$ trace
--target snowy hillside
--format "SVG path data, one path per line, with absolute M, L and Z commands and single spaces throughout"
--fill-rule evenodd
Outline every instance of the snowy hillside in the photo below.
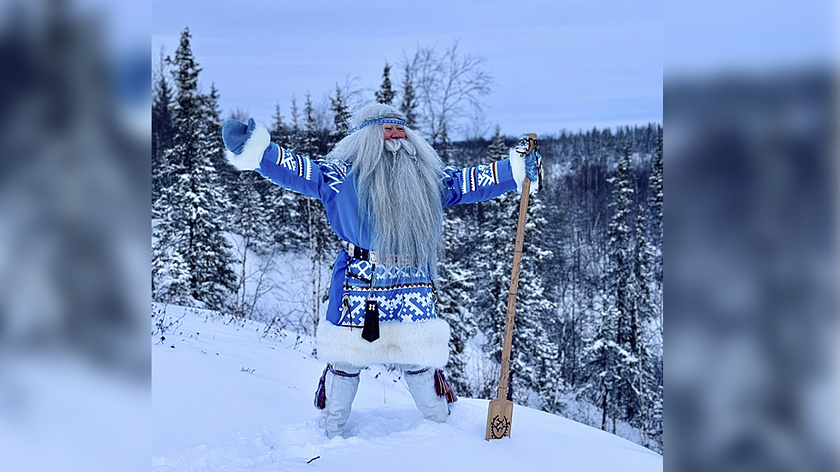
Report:
M 152 337 L 153 411 L 153 471 L 284 471 L 311 470 L 376 471 L 396 468 L 404 472 L 440 470 L 598 471 L 662 471 L 662 456 L 627 440 L 554 415 L 519 406 L 514 409 L 512 437 L 490 442 L 484 440 L 487 401 L 463 398 L 452 406 L 452 415 L 444 425 L 426 421 L 416 409 L 403 381 L 383 366 L 374 366 L 364 372 L 345 438 L 327 439 L 318 426 L 319 412 L 312 404 L 313 394 L 324 365 L 312 356 L 312 341 L 291 335 L 263 338 L 264 325 L 253 323 L 230 324 L 203 311 L 167 306 L 163 323 L 169 326 L 162 341 L 160 331 Z

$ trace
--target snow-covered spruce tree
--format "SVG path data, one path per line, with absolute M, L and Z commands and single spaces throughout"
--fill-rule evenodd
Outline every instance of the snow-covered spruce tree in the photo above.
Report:
M 211 84 L 211 94 L 200 96 L 202 105 L 200 125 L 204 129 L 199 135 L 199 153 L 195 155 L 197 159 L 192 162 L 195 166 L 192 170 L 193 187 L 199 198 L 192 200 L 194 216 L 190 217 L 191 232 L 194 236 L 194 257 L 197 274 L 194 278 L 200 299 L 209 307 L 220 310 L 226 305 L 230 292 L 236 288 L 236 278 L 233 266 L 235 259 L 232 255 L 230 244 L 225 234 L 229 229 L 232 206 L 221 176 L 228 178 L 238 177 L 237 173 L 224 157 L 224 150 L 221 131 L 222 124 L 218 104 L 218 90 Z
M 383 81 L 379 90 L 375 93 L 376 101 L 382 104 L 391 105 L 396 93 L 392 88 L 390 78 L 389 78 L 391 66 L 386 62 L 383 73 Z
M 553 410 L 555 406 L 556 382 L 560 379 L 557 364 L 557 347 L 549 340 L 544 325 L 553 321 L 556 304 L 547 298 L 540 274 L 542 264 L 551 253 L 542 247 L 542 230 L 546 223 L 542 215 L 543 207 L 539 197 L 532 195 L 529 206 L 524 250 L 521 259 L 511 365 L 512 379 L 509 390 L 513 399 L 522 404 L 537 406 Z M 520 200 L 520 194 L 510 192 L 482 204 L 482 220 L 479 230 L 481 238 L 472 254 L 475 259 L 475 271 L 482 279 L 475 294 L 477 319 L 487 341 L 485 347 L 488 357 L 498 364 L 501 360 L 510 281 Z M 509 150 L 498 128 L 488 149 L 488 162 L 506 158 Z M 488 383 L 480 394 L 494 397 L 498 379 L 488 379 Z M 535 401 L 532 395 L 540 399 Z
M 173 134 L 166 148 L 162 142 L 158 151 L 160 156 L 153 170 L 153 183 L 156 179 L 160 186 L 152 208 L 152 215 L 154 219 L 152 246 L 152 293 L 154 301 L 184 305 L 194 305 L 195 301 L 191 297 L 191 271 L 187 261 L 185 208 L 178 193 L 180 176 L 183 172 L 183 163 L 176 160 L 175 143 L 175 107 L 174 98 L 168 99 L 158 96 L 157 113 L 166 113 L 159 117 L 153 108 L 153 127 L 157 125 L 166 126 L 156 120 L 165 121 L 167 113 L 170 117 L 170 126 Z M 168 57 L 166 62 L 173 62 Z M 162 87 L 160 80 L 158 87 Z M 161 79 L 165 85 L 165 79 Z
M 168 70 L 166 61 L 161 50 L 159 65 L 154 74 L 154 82 L 152 92 L 152 161 L 151 165 L 152 179 L 152 205 L 160 195 L 160 189 L 170 183 L 166 170 L 167 164 L 164 157 L 165 151 L 173 147 L 174 131 L 172 106 L 174 100 L 172 86 L 167 78 Z
M 617 365 L 620 357 L 618 345 L 614 339 L 615 335 L 614 331 L 618 316 L 615 307 L 607 306 L 601 313 L 595 334 L 591 344 L 587 345 L 584 351 L 587 361 L 583 370 L 584 386 L 582 394 L 601 411 L 601 429 L 607 432 L 610 419 L 614 427 L 617 414 L 617 405 L 615 401 L 615 394 L 616 384 L 620 379 Z
M 401 84 L 402 98 L 399 109 L 406 116 L 406 127 L 415 128 L 418 122 L 417 109 L 419 106 L 412 77 L 410 64 L 405 64 L 404 69 L 404 78 Z
M 283 147 L 288 147 L 289 130 L 287 125 L 281 112 L 281 108 L 279 103 L 276 103 L 275 108 L 275 112 L 272 118 L 272 123 L 270 133 L 272 140 L 280 146 Z
M 216 171 L 211 162 L 211 156 L 222 152 L 221 141 L 209 118 L 214 113 L 206 109 L 209 99 L 198 91 L 198 77 L 200 70 L 192 55 L 189 29 L 185 28 L 181 36 L 180 45 L 175 55 L 173 72 L 176 89 L 174 116 L 175 135 L 172 148 L 166 152 L 167 170 L 172 179 L 172 183 L 161 190 L 161 195 L 155 203 L 155 214 L 160 216 L 154 230 L 153 261 L 155 282 L 153 295 L 157 301 L 182 303 L 214 309 L 224 309 L 236 287 L 236 276 L 232 269 L 233 261 L 230 244 L 225 239 L 223 217 L 229 208 L 227 195 L 217 178 Z M 186 292 L 174 293 L 175 285 L 167 282 L 181 278 L 184 269 L 190 274 Z M 179 268 L 178 259 L 184 262 Z
M 474 243 L 470 261 L 482 283 L 476 284 L 474 295 L 476 319 L 485 339 L 484 349 L 489 361 L 500 365 L 503 345 L 508 296 L 510 286 L 511 264 L 513 258 L 519 196 L 514 192 L 507 192 L 499 197 L 476 205 L 481 209 L 480 221 L 476 221 L 479 239 Z M 488 161 L 494 161 L 508 157 L 508 149 L 498 132 L 488 148 Z M 495 377 L 480 379 L 479 394 L 482 398 L 495 398 L 499 379 Z M 485 369 L 488 374 L 493 371 Z
M 210 85 L 210 93 L 202 96 L 204 102 L 202 107 L 203 117 L 206 121 L 207 125 L 207 132 L 205 138 L 208 142 L 215 143 L 221 143 L 218 147 L 218 152 L 212 152 L 209 154 L 210 162 L 213 166 L 217 176 L 216 180 L 223 184 L 228 195 L 235 187 L 239 172 L 225 157 L 221 131 L 223 123 L 219 103 L 220 94 L 214 83 Z M 226 216 L 230 216 L 231 212 L 226 212 Z
M 187 306 L 191 306 L 195 304 L 191 296 L 191 273 L 185 257 L 185 237 L 184 226 L 178 218 L 183 215 L 182 209 L 175 207 L 171 202 L 173 186 L 168 186 L 163 189 L 153 205 L 153 215 L 158 214 L 162 216 L 153 220 L 152 261 L 152 293 L 154 301 Z M 172 166 L 167 165 L 161 169 L 163 173 Z
M 439 316 L 448 322 L 451 328 L 449 361 L 446 367 L 447 376 L 457 395 L 473 396 L 477 394 L 473 388 L 473 383 L 469 377 L 467 345 L 476 332 L 477 327 L 472 310 L 474 306 L 473 294 L 475 287 L 475 273 L 461 260 L 464 253 L 470 252 L 468 233 L 462 219 L 452 211 L 444 220 L 445 243 L 445 255 L 440 262 L 438 269 L 439 274 L 437 292 L 438 300 L 437 307 Z
M 650 214 L 653 236 L 650 242 L 655 250 L 655 254 L 653 264 L 653 269 L 655 276 L 655 280 L 658 285 L 657 292 L 661 293 L 661 288 L 663 277 L 662 250 L 663 234 L 663 199 L 664 195 L 663 180 L 663 148 L 662 129 L 660 126 L 656 142 L 655 150 L 653 158 L 651 174 L 649 182 L 649 202 L 648 206 Z M 658 305 L 661 317 L 661 296 Z M 660 320 L 660 330 L 661 328 L 661 318 Z
M 614 427 L 615 420 L 634 421 L 641 408 L 641 398 L 637 390 L 639 367 L 638 347 L 639 341 L 639 320 L 637 308 L 638 288 L 633 272 L 634 262 L 633 231 L 630 224 L 632 196 L 634 192 L 630 177 L 630 146 L 625 144 L 616 175 L 607 180 L 613 186 L 611 206 L 612 216 L 607 232 L 608 261 L 604 284 L 604 299 L 607 314 L 602 322 L 608 322 L 613 326 L 609 333 L 599 329 L 600 334 L 608 337 L 594 341 L 615 350 L 611 361 L 600 374 L 612 378 L 611 402 L 617 415 L 612 418 Z
M 449 137 L 447 126 L 443 126 L 439 136 L 439 140 L 435 148 L 437 152 L 440 156 L 443 163 L 447 165 L 457 164 L 454 158 L 454 146 Z
M 654 248 L 649 244 L 645 234 L 647 230 L 643 213 L 643 208 L 639 208 L 636 219 L 633 276 L 636 289 L 635 308 L 638 327 L 636 355 L 639 360 L 633 373 L 634 389 L 640 397 L 639 406 L 640 410 L 636 416 L 630 419 L 630 424 L 642 431 L 643 445 L 658 447 L 662 435 L 661 412 L 662 400 L 662 377 L 657 375 L 660 370 L 662 347 L 660 333 L 654 322 L 656 298 L 655 276 L 652 266 L 654 255 Z
M 254 269 L 249 266 L 254 263 L 249 257 L 253 254 L 268 257 L 273 237 L 272 231 L 273 221 L 276 217 L 275 208 L 268 196 L 261 193 L 258 187 L 265 183 L 263 178 L 254 172 L 240 172 L 235 190 L 234 196 L 239 203 L 235 207 L 232 230 L 240 236 L 236 244 L 236 251 L 238 258 L 238 284 L 233 309 L 236 315 L 242 317 L 250 317 L 254 311 L 254 297 L 249 295 L 246 289 L 247 284 L 254 279 L 259 280 L 265 274 L 255 274 Z
M 328 145 L 328 150 L 331 150 L 338 142 L 349 134 L 352 116 L 343 96 L 340 88 L 336 85 L 335 97 L 330 97 L 331 104 L 331 108 L 334 118 L 334 127 L 330 134 L 330 139 Z
M 629 206 L 627 195 L 622 196 L 623 189 L 617 184 L 618 180 L 614 177 L 609 180 L 614 184 L 610 206 L 614 211 L 609 225 L 606 244 L 607 252 L 604 262 L 605 270 L 600 287 L 602 291 L 602 305 L 598 316 L 595 320 L 594 335 L 584 350 L 586 362 L 581 373 L 584 387 L 583 393 L 601 412 L 601 429 L 607 431 L 610 419 L 614 426 L 618 410 L 616 390 L 620 377 L 619 366 L 620 350 L 617 331 L 621 314 L 617 304 L 617 291 L 624 293 L 619 287 L 623 287 L 630 275 L 629 264 L 617 265 L 616 257 L 622 257 L 629 260 L 629 228 L 626 223 Z M 622 267 L 626 272 L 623 279 L 616 280 L 621 275 L 617 267 Z M 625 165 L 623 169 L 625 175 L 630 169 Z M 591 188 L 587 180 L 584 188 Z M 619 201 L 624 201 L 624 206 L 619 205 Z M 618 173 L 622 172 L 621 165 Z
M 302 142 L 298 152 L 312 159 L 317 159 L 320 157 L 319 148 L 319 139 L 316 119 L 314 105 L 311 99 L 311 94 L 307 92 L 303 113 L 304 123 L 302 133 Z
M 285 251 L 303 251 L 309 248 L 307 219 L 305 210 L 307 197 L 300 194 L 269 183 L 272 193 L 280 197 L 273 199 L 282 210 L 282 217 L 275 223 L 275 242 L 282 246 Z M 278 145 L 299 154 L 305 154 L 303 151 L 306 140 L 298 106 L 296 98 L 293 94 L 290 107 L 291 121 L 287 127 L 282 121 L 282 117 L 277 115 L 272 129 L 279 131 L 278 127 L 283 126 L 284 130 L 276 135 L 272 132 L 271 137 Z
M 307 246 L 305 234 L 306 227 L 302 222 L 300 209 L 303 196 L 273 184 L 267 180 L 263 180 L 256 186 L 264 200 L 266 210 L 272 212 L 269 224 L 272 240 L 281 246 L 283 251 L 298 251 Z M 299 129 L 296 105 L 293 98 L 292 106 L 293 118 L 292 124 L 286 125 L 278 103 L 276 106 L 270 132 L 271 140 L 281 147 L 295 151 L 300 145 Z
M 562 390 L 574 388 L 581 359 L 580 352 L 582 348 L 586 300 L 580 287 L 582 278 L 582 261 L 585 255 L 580 233 L 582 225 L 576 217 L 576 205 L 567 184 L 573 179 L 570 160 L 555 140 L 547 139 L 542 145 L 543 153 L 552 157 L 543 161 L 543 184 L 551 181 L 551 185 L 542 185 L 539 196 L 545 208 L 542 212 L 546 221 L 542 234 L 541 241 L 545 248 L 551 248 L 551 255 L 543 261 L 540 273 L 546 292 L 544 297 L 556 303 L 555 315 L 543 324 L 550 339 L 558 348 L 557 365 L 560 371 L 555 391 L 558 395 Z M 563 405 L 557 404 L 554 411 L 562 409 Z
M 652 386 L 647 393 L 647 434 L 658 447 L 652 446 L 660 452 L 663 451 L 663 361 L 662 353 L 663 333 L 663 299 L 662 295 L 663 273 L 663 253 L 662 249 L 663 235 L 663 141 L 661 125 L 656 131 L 655 148 L 650 179 L 649 204 L 654 235 L 651 242 L 652 257 L 653 289 L 651 294 L 653 314 L 653 321 L 658 327 L 657 333 L 654 334 L 656 341 L 652 347 L 654 351 L 650 356 L 650 374 L 653 378 Z
M 291 106 L 290 110 L 292 122 L 287 144 L 289 148 L 297 152 L 297 150 L 301 149 L 303 145 L 303 128 L 300 121 L 300 114 L 295 94 L 293 95 L 291 101 Z
M 320 201 L 309 198 L 303 197 L 301 204 L 301 213 L 305 217 L 307 238 L 310 258 L 310 300 L 311 304 L 308 318 L 301 328 L 309 334 L 314 334 L 320 318 L 321 307 L 326 298 L 328 287 L 322 283 L 329 259 L 338 250 L 338 241 L 331 231 L 324 208 Z M 303 141 L 299 152 L 313 160 L 317 160 L 322 157 L 319 151 L 319 132 L 316 121 L 314 107 L 309 94 L 307 95 L 304 111 L 305 126 L 303 132 Z
M 501 134 L 501 127 L 497 124 L 494 130 L 494 134 L 491 139 L 491 142 L 488 148 L 488 158 L 494 161 L 504 159 L 508 157 L 509 148 L 505 142 L 504 138 Z
M 514 398 L 525 404 L 553 412 L 558 411 L 562 406 L 558 401 L 562 381 L 560 377 L 559 352 L 557 345 L 549 339 L 548 332 L 558 320 L 556 314 L 557 304 L 548 297 L 548 292 L 543 283 L 542 272 L 552 254 L 545 246 L 544 229 L 547 223 L 544 217 L 544 206 L 538 193 L 530 196 L 523 251 L 520 266 L 513 348 L 511 360 L 513 379 Z M 539 396 L 539 401 L 529 401 L 532 394 Z

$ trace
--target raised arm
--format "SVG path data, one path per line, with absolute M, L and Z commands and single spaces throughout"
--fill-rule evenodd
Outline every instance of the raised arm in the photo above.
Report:
M 464 168 L 450 167 L 443 168 L 444 178 L 444 206 L 477 202 L 489 200 L 514 189 L 521 191 L 522 183 L 527 173 L 529 177 L 536 172 L 536 164 L 528 159 L 512 148 L 508 158 L 490 164 Z
M 268 131 L 264 127 L 256 125 L 253 119 L 249 119 L 247 124 L 237 120 L 228 120 L 223 127 L 223 138 L 229 162 L 240 170 L 251 170 L 256 171 L 276 184 L 314 198 L 320 198 L 325 187 L 334 183 L 335 177 L 325 176 L 321 165 L 305 156 L 298 155 L 271 142 Z

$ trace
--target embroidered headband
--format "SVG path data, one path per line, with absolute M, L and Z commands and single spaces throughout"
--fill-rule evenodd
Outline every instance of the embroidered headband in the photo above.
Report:
M 351 130 L 350 133 L 357 131 L 369 125 L 374 124 L 395 124 L 405 126 L 405 121 L 400 119 L 392 118 L 382 118 L 376 119 L 368 120 L 364 122 L 357 128 Z

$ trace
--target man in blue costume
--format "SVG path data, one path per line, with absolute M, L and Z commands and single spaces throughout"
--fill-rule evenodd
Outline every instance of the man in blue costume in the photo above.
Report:
M 514 189 L 520 189 L 526 175 L 536 183 L 538 170 L 533 154 L 525 157 L 512 150 L 509 158 L 487 165 L 468 168 L 443 167 L 440 157 L 426 141 L 405 125 L 405 116 L 393 107 L 371 103 L 355 113 L 353 132 L 337 144 L 324 160 L 314 161 L 271 143 L 269 133 L 251 119 L 248 123 L 230 119 L 224 126 L 223 135 L 229 161 L 240 170 L 254 170 L 279 185 L 322 201 L 332 229 L 344 243 L 335 260 L 325 321 L 320 322 L 316 334 L 318 357 L 327 363 L 315 404 L 324 410 L 323 425 L 329 438 L 343 433 L 358 386 L 360 370 L 369 364 L 398 364 L 415 403 L 426 419 L 443 423 L 449 415 L 448 400 L 435 389 L 441 390 L 442 375 L 435 372 L 448 363 L 450 326 L 436 315 L 434 280 L 443 231 L 443 208 L 449 205 L 487 200 Z

